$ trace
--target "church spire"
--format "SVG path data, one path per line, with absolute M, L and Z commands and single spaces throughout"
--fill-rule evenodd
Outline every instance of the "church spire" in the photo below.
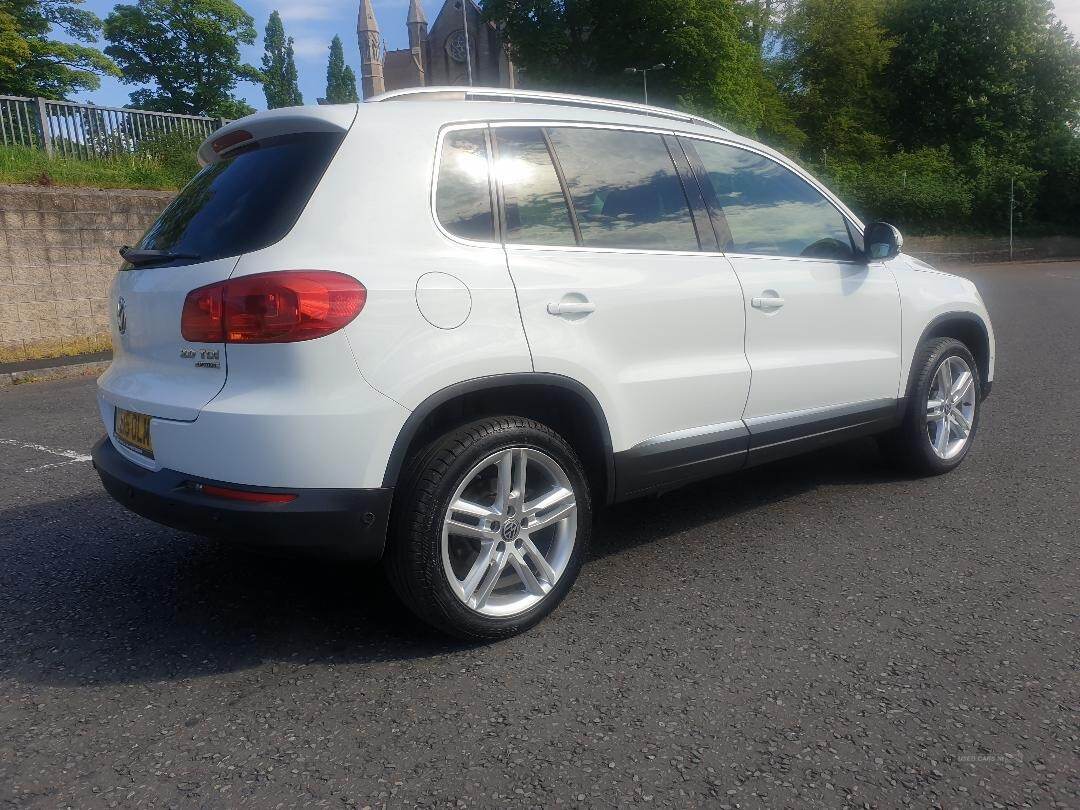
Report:
M 382 38 L 372 5 L 371 0 L 361 0 L 357 20 L 357 36 L 361 59 L 361 69 L 363 92 L 365 98 L 384 93 Z
M 417 51 L 423 56 L 427 39 L 428 25 L 423 8 L 419 0 L 411 0 L 407 20 L 407 25 L 410 49 Z
M 358 33 L 365 32 L 370 32 L 379 33 L 380 30 L 375 16 L 371 0 L 361 0 L 358 13 L 357 28 Z
M 427 24 L 426 16 L 419 0 L 411 0 L 407 21 L 409 25 L 416 23 Z

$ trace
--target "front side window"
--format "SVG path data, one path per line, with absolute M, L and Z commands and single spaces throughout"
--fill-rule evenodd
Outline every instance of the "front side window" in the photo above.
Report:
M 484 130 L 452 131 L 446 135 L 443 145 L 436 190 L 436 214 L 439 221 L 450 234 L 468 240 L 484 242 L 496 242 L 494 218 L 490 192 L 487 142 Z
M 789 169 L 766 157 L 733 146 L 696 140 L 694 144 L 706 172 L 703 192 L 710 207 L 721 222 L 720 230 L 727 244 L 722 246 L 726 252 L 759 255 L 826 259 L 848 261 L 855 259 L 850 235 L 843 216 L 820 192 Z
M 553 246 L 573 246 L 577 244 L 565 196 L 551 158 L 543 132 L 537 128 L 514 128 L 493 129 L 497 143 L 497 173 L 502 185 L 505 215 L 506 239 L 508 243 Z
M 565 127 L 547 130 L 561 167 L 573 204 L 584 247 L 692 251 L 700 250 L 687 200 L 667 147 L 659 135 L 635 132 Z

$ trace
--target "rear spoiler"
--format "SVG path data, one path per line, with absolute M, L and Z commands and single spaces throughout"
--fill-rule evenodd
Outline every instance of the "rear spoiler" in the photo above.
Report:
M 230 151 L 254 140 L 301 132 L 347 132 L 354 121 L 359 108 L 359 104 L 343 104 L 281 108 L 258 113 L 233 121 L 212 133 L 199 147 L 197 157 L 200 165 L 205 166 L 228 157 Z

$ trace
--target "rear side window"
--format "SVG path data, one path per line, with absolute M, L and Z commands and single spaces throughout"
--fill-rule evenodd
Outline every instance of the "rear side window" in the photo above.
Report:
M 144 235 L 137 246 L 141 249 L 166 251 L 180 256 L 167 264 L 180 265 L 239 255 L 266 247 L 282 239 L 292 228 L 316 187 L 344 137 L 344 133 L 299 133 L 268 138 L 240 149 L 236 155 L 204 167 L 179 194 Z
M 500 128 L 494 130 L 497 142 L 497 171 L 502 184 L 504 198 L 506 238 L 508 243 L 560 246 L 573 246 L 577 244 L 565 196 L 555 169 L 542 131 L 535 128 Z
M 703 192 L 709 205 L 721 220 L 726 252 L 747 254 L 844 260 L 854 260 L 854 253 L 851 239 L 844 217 L 819 191 L 787 168 L 768 158 L 736 147 L 711 142 L 695 141 L 694 145 L 704 167 L 705 177 Z
M 548 132 L 567 184 L 585 247 L 696 251 L 699 247 L 688 202 L 667 147 L 659 135 L 624 131 L 577 128 L 552 128 Z
M 488 150 L 484 129 L 448 132 L 443 143 L 436 194 L 436 214 L 439 221 L 450 234 L 468 240 L 484 242 L 496 242 L 495 227 L 489 180 Z

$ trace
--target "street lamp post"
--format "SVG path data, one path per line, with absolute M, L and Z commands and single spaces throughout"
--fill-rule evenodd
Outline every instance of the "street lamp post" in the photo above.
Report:
M 466 53 L 467 71 L 469 87 L 474 85 L 471 58 L 471 52 L 469 30 L 469 24 L 466 4 L 469 0 L 460 0 L 454 5 L 462 10 L 462 16 L 464 39 L 464 44 Z
M 648 96 L 647 73 L 650 71 L 657 71 L 665 69 L 668 66 L 664 63 L 660 63 L 651 67 L 645 68 L 626 68 L 625 73 L 634 75 L 641 74 L 643 79 L 644 103 L 648 105 Z

